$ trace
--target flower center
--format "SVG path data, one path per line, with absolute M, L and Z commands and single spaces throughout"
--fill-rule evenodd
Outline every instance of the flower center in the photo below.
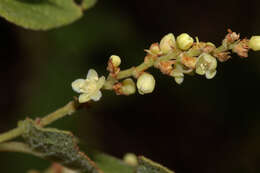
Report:
M 83 91 L 87 93 L 93 93 L 96 89 L 97 91 L 97 81 L 96 80 L 92 80 L 86 79 L 86 81 L 83 87 L 82 88 Z

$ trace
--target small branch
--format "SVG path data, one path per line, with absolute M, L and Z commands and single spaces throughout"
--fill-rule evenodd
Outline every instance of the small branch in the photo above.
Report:
M 154 66 L 155 66 L 161 62 L 166 61 L 173 59 L 177 59 L 177 58 L 180 54 L 182 52 L 177 49 L 168 54 L 161 56 L 158 59 L 154 60 L 150 59 L 150 61 L 141 63 L 141 64 L 135 67 L 132 67 L 128 69 L 124 70 L 121 71 L 117 74 L 116 79 L 119 80 L 133 76 L 133 77 L 137 77 L 138 75 L 139 74 L 151 67 Z M 107 79 L 106 83 L 111 83 L 113 84 L 117 81 L 112 78 L 107 78 L 108 80 Z M 110 84 L 111 87 L 105 89 L 112 89 L 112 85 Z
M 74 113 L 79 107 L 79 103 L 76 101 L 71 101 L 63 107 L 58 109 L 54 112 L 44 117 L 40 120 L 39 125 L 43 127 L 44 126 L 48 125 L 56 121 L 57 120 L 62 118 L 66 116 L 66 115 L 70 115 Z M 0 134 L 0 143 L 2 143 L 10 140 L 20 136 L 23 132 L 24 129 L 20 126 L 18 126 L 18 127 L 14 129 L 4 133 Z
M 45 126 L 50 124 L 54 122 L 59 119 L 63 118 L 64 116 L 73 114 L 76 111 L 78 107 L 78 103 L 75 101 L 71 101 L 63 107 L 58 109 L 54 112 L 49 114 L 41 119 L 39 125 L 41 126 Z
M 17 127 L 17 128 L 11 130 L 7 132 L 0 134 L 0 143 L 7 141 L 11 139 L 13 139 L 19 136 L 23 133 L 23 129 L 21 127 Z
M 0 144 L 0 152 L 17 152 L 29 154 L 39 157 L 43 158 L 43 154 L 41 153 L 35 152 L 31 150 L 29 146 L 23 143 L 19 142 L 6 142 L 8 143 L 4 143 Z

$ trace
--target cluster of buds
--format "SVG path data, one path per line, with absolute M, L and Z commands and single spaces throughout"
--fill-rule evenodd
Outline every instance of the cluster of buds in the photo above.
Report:
M 230 57 L 230 49 L 232 51 L 241 57 L 246 58 L 250 49 L 256 51 L 260 51 L 260 36 L 253 36 L 248 40 L 247 38 L 240 40 L 240 35 L 234 32 L 233 33 L 229 28 L 228 33 L 222 42 L 222 46 L 216 47 L 212 42 L 200 42 L 196 36 L 195 43 L 193 38 L 186 33 L 182 33 L 175 40 L 175 36 L 171 33 L 164 36 L 159 43 L 153 43 L 150 48 L 145 50 L 147 54 L 146 55 L 143 63 L 136 67 L 121 71 L 119 67 L 121 63 L 121 58 L 115 54 L 109 57 L 107 69 L 110 72 L 106 80 L 103 76 L 99 78 L 96 72 L 91 69 L 88 74 L 86 79 L 80 79 L 76 80 L 72 83 L 72 87 L 76 92 L 81 93 L 79 100 L 80 103 L 86 102 L 90 100 L 98 101 L 102 95 L 100 91 L 101 88 L 105 89 L 114 90 L 119 95 L 130 95 L 136 93 L 136 89 L 140 95 L 151 93 L 154 91 L 155 85 L 155 80 L 152 74 L 145 71 L 152 66 L 159 69 L 164 74 L 173 77 L 176 83 L 179 84 L 183 83 L 184 79 L 184 74 L 196 74 L 205 76 L 208 79 L 213 79 L 217 72 L 217 60 L 221 62 L 227 61 Z M 131 77 L 136 78 L 136 83 Z
M 137 83 L 135 84 L 134 80 L 131 78 L 124 79 L 123 81 L 119 82 L 117 79 L 117 75 L 120 71 L 119 65 L 121 64 L 121 59 L 119 56 L 113 55 L 109 58 L 107 70 L 111 73 L 108 75 L 114 79 L 114 83 L 112 87 L 114 91 L 115 91 L 117 95 L 130 95 L 135 93 L 136 91 L 136 86 L 137 88 L 139 93 L 142 94 L 146 94 L 150 93 L 154 90 L 155 86 L 155 81 L 154 77 L 150 74 L 146 72 L 143 72 L 139 73 L 134 76 L 135 77 L 137 78 Z
M 236 53 L 241 57 L 248 57 L 248 53 L 249 49 L 258 50 L 260 49 L 260 36 L 254 36 L 249 40 L 247 39 L 239 40 L 240 34 L 233 32 L 229 29 L 227 34 L 225 38 L 222 42 L 222 44 L 218 49 L 212 42 L 200 42 L 197 37 L 194 43 L 194 39 L 186 33 L 183 33 L 178 36 L 176 40 L 173 34 L 168 34 L 161 39 L 160 46 L 156 46 L 156 54 L 160 60 L 160 57 L 170 55 L 170 52 L 174 52 L 181 51 L 180 55 L 170 58 L 165 61 L 163 60 L 153 65 L 157 68 L 164 74 L 174 77 L 176 83 L 181 84 L 184 80 L 184 74 L 192 74 L 193 71 L 200 75 L 204 75 L 208 79 L 212 79 L 216 75 L 217 61 L 218 60 L 221 62 L 227 61 L 230 57 L 230 52 L 227 50 L 231 50 Z M 147 53 L 155 55 L 155 51 L 153 51 L 154 47 L 159 43 L 153 43 Z M 165 51 L 164 52 L 161 46 L 164 42 L 163 46 Z

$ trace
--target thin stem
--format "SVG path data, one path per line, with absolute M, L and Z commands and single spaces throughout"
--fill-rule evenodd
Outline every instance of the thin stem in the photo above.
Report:
M 137 73 L 139 73 L 146 70 L 147 69 L 153 66 L 154 65 L 159 63 L 163 61 L 167 61 L 168 60 L 177 58 L 181 51 L 177 50 L 174 51 L 166 55 L 160 57 L 156 60 L 155 61 L 153 60 L 146 62 L 141 63 L 141 64 L 136 67 L 132 67 L 128 69 L 120 71 L 117 75 L 117 78 L 118 80 L 132 76 L 133 76 Z
M 71 101 L 63 107 L 58 109 L 54 112 L 49 114 L 40 120 L 40 124 L 38 125 L 42 126 L 45 126 L 50 124 L 61 118 L 65 117 L 64 116 L 73 114 L 77 109 L 78 107 L 76 101 Z
M 66 115 L 70 115 L 74 113 L 79 107 L 79 103 L 78 105 L 77 101 L 70 101 L 70 102 L 61 108 L 57 109 L 55 112 L 51 113 L 44 117 L 40 120 L 39 125 L 43 127 L 44 126 L 48 125 L 66 116 Z M 18 127 L 14 129 L 4 133 L 0 134 L 0 143 L 2 143 L 8 141 L 17 137 L 21 135 L 22 135 L 24 129 L 22 127 L 18 126 Z
M 21 127 L 17 127 L 17 128 L 11 130 L 7 132 L 0 134 L 0 143 L 3 143 L 1 142 L 7 141 L 11 139 L 15 138 L 19 136 L 23 133 L 23 129 Z
M 6 142 L 8 143 L 4 143 L 0 144 L 0 152 L 17 152 L 31 154 L 38 157 L 43 157 L 43 154 L 38 152 L 32 151 L 29 146 L 23 143 L 19 142 Z

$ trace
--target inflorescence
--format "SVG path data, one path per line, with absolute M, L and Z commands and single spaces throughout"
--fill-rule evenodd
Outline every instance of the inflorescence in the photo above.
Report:
M 252 36 L 250 40 L 246 39 L 240 39 L 240 35 L 235 32 L 233 32 L 229 29 L 227 34 L 222 42 L 222 46 L 216 47 L 212 42 L 200 42 L 198 38 L 194 39 L 186 33 L 181 34 L 175 40 L 175 36 L 171 33 L 164 36 L 159 43 L 152 43 L 149 49 L 145 49 L 146 55 L 142 64 L 125 70 L 120 70 L 121 59 L 118 55 L 112 55 L 109 59 L 107 69 L 109 72 L 107 79 L 103 76 L 99 78 L 96 71 L 90 68 L 86 79 L 78 79 L 73 82 L 72 85 L 73 90 L 80 93 L 79 100 L 80 103 L 88 102 L 90 100 L 98 101 L 102 95 L 100 89 L 114 90 L 117 95 L 130 95 L 136 93 L 136 88 L 141 95 L 153 92 L 155 85 L 155 80 L 152 74 L 145 71 L 149 68 L 152 67 L 158 68 L 163 74 L 173 77 L 176 83 L 181 84 L 184 80 L 184 74 L 192 75 L 193 74 L 203 75 L 208 79 L 214 78 L 217 72 L 217 61 L 224 62 L 231 58 L 231 51 L 242 58 L 248 58 L 248 50 L 260 51 L 260 36 Z M 136 85 L 132 78 L 136 78 L 137 80 Z

